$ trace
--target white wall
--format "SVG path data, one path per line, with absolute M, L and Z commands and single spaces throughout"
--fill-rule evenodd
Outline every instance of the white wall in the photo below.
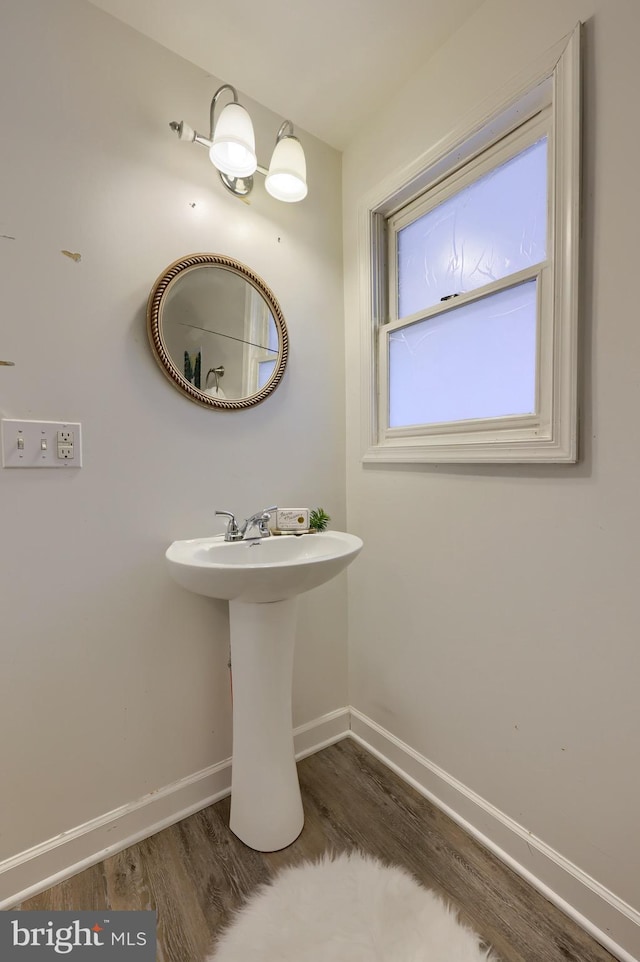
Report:
M 189 594 L 170 582 L 162 554 L 172 540 L 222 531 L 215 508 L 233 509 L 241 516 L 268 504 L 323 505 L 344 528 L 344 405 L 340 155 L 303 132 L 311 190 L 300 205 L 281 205 L 266 194 L 260 176 L 249 206 L 225 192 L 201 147 L 179 143 L 168 122 L 183 119 L 206 132 L 210 98 L 220 82 L 81 0 L 4 0 L 0 36 L 0 233 L 16 239 L 0 238 L 0 357 L 15 360 L 15 368 L 0 368 L 0 411 L 4 417 L 82 421 L 85 465 L 80 471 L 0 471 L 0 729 L 0 861 L 228 757 L 231 750 L 227 605 Z M 174 259 L 200 250 L 227 254 L 253 267 L 280 300 L 290 333 L 290 362 L 283 383 L 262 405 L 244 412 L 218 413 L 194 405 L 172 388 L 153 360 L 145 330 L 145 301 L 156 278 Z M 299 725 L 346 704 L 346 582 L 343 578 L 301 599 L 294 691 L 294 724 Z M 250 102 L 260 154 L 263 163 L 282 118 Z M 61 255 L 63 249 L 82 254 L 80 263 Z
M 488 0 L 480 10 L 352 141 L 344 156 L 343 174 L 347 353 L 347 481 L 349 526 L 365 540 L 366 549 L 350 573 L 350 704 L 550 846 L 615 895 L 639 909 L 638 870 L 640 634 L 638 612 L 638 545 L 640 538 L 638 417 L 640 337 L 636 286 L 640 200 L 636 184 L 640 140 L 634 104 L 640 82 L 637 42 L 640 8 L 635 0 L 542 0 Z M 522 69 L 583 19 L 585 74 L 581 458 L 578 466 L 364 466 L 360 461 L 360 417 L 357 209 L 367 192 L 429 149 Z
M 354 139 L 344 158 L 347 367 L 347 466 L 349 528 L 364 536 L 366 548 L 350 571 L 350 694 L 346 687 L 346 599 L 344 578 L 302 599 L 294 691 L 296 725 L 350 703 L 543 841 L 637 909 L 638 709 L 639 646 L 636 608 L 639 450 L 635 442 L 640 340 L 634 283 L 640 201 L 634 189 L 639 140 L 632 107 L 640 79 L 635 48 L 640 18 L 636 0 L 488 0 L 480 11 Z M 81 420 L 86 466 L 80 471 L 0 471 L 0 726 L 0 861 L 228 757 L 231 745 L 227 670 L 228 624 L 224 604 L 187 594 L 169 582 L 161 556 L 170 540 L 221 530 L 212 513 L 217 506 L 245 513 L 271 501 L 325 505 L 338 527 L 344 527 L 344 426 L 339 154 L 305 135 L 311 190 L 305 203 L 290 207 L 272 202 L 259 182 L 249 206 L 224 193 L 201 149 L 178 143 L 166 124 L 176 118 L 206 130 L 210 97 L 219 82 L 80 0 L 4 0 L 0 38 L 0 236 L 0 357 L 14 359 L 17 367 L 0 369 L 0 411 L 4 417 Z M 360 415 L 356 215 L 360 199 L 370 188 L 432 146 L 488 95 L 573 27 L 586 19 L 582 458 L 577 467 L 363 467 L 359 459 Z M 144 304 L 156 276 L 176 257 L 201 250 L 229 254 L 252 266 L 277 294 L 289 326 L 292 359 L 282 386 L 259 408 L 229 415 L 202 410 L 176 393 L 155 366 L 145 337 Z M 260 156 L 265 157 L 281 118 L 252 103 Z M 62 248 L 83 254 L 79 264 L 61 255 Z

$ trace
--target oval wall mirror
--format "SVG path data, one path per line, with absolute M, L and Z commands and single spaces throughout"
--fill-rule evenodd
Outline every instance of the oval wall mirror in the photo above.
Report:
M 276 298 L 261 278 L 242 263 L 222 255 L 202 253 L 188 256 L 175 261 L 158 278 L 150 293 L 147 310 L 147 328 L 154 356 L 164 373 L 176 388 L 196 403 L 219 410 L 243 409 L 258 404 L 274 391 L 282 379 L 288 358 L 288 335 L 283 315 Z

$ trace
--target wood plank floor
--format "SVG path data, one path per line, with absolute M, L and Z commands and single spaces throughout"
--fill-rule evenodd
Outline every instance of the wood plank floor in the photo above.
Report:
M 298 763 L 306 820 L 304 830 L 296 842 L 281 852 L 265 854 L 248 849 L 228 829 L 229 803 L 227 798 L 14 908 L 29 910 L 80 909 L 155 909 L 158 915 L 158 962 L 201 962 L 220 928 L 256 887 L 283 867 L 332 851 L 358 849 L 409 870 L 424 884 L 445 896 L 506 962 L 614 962 L 613 956 L 436 808 L 351 739 L 346 739 Z

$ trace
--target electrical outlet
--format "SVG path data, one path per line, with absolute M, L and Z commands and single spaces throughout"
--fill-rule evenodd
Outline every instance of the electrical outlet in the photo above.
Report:
M 74 448 L 73 441 L 74 437 L 73 432 L 68 428 L 57 430 L 57 455 L 59 460 L 70 460 L 74 458 Z
M 4 468 L 82 468 L 81 424 L 77 423 L 44 421 L 2 419 L 2 463 Z

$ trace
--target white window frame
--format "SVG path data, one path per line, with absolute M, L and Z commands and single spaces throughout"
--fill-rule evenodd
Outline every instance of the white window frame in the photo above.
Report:
M 257 392 L 259 388 L 259 381 L 260 363 L 277 360 L 277 351 L 267 349 L 269 322 L 273 323 L 268 307 L 258 292 L 252 288 L 246 292 L 245 305 L 244 332 L 244 348 L 242 358 L 242 382 L 246 396 Z
M 388 179 L 366 198 L 359 211 L 359 237 L 361 245 L 360 298 L 362 320 L 363 460 L 367 462 L 577 462 L 578 419 L 577 402 L 579 224 L 580 198 L 580 24 L 568 39 L 561 42 L 497 98 L 470 117 L 441 145 L 416 160 L 409 169 Z M 455 298 L 443 310 L 451 310 L 534 276 L 538 283 L 538 345 L 536 369 L 536 413 L 523 415 L 394 428 L 388 426 L 388 334 L 411 322 L 411 318 L 398 321 L 389 309 L 389 291 L 395 279 L 394 257 L 389 255 L 389 226 L 395 216 L 413 203 L 433 206 L 498 164 L 504 150 L 511 156 L 540 136 L 548 136 L 548 193 L 549 215 L 547 260 L 525 271 Z M 443 311 L 442 304 L 416 314 L 415 321 Z

